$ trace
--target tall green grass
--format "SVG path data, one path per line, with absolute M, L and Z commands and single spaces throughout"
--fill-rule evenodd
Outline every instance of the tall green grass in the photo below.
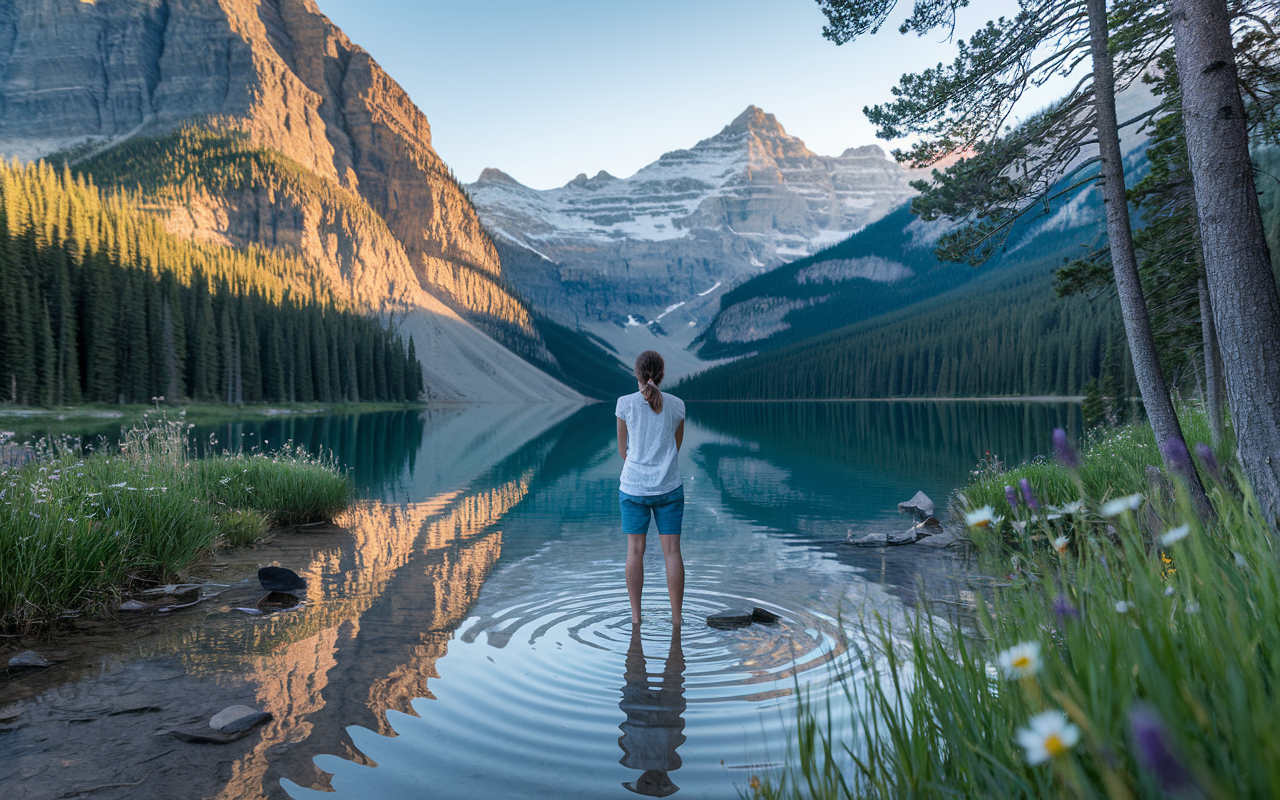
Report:
M 1217 514 L 1212 522 L 1197 519 L 1182 487 L 1143 499 L 1137 508 L 1106 517 L 1101 499 L 1139 487 L 1094 483 L 1086 476 L 1110 473 L 1146 478 L 1144 469 L 1089 462 L 1134 450 L 1130 428 L 1096 442 L 1077 474 L 1057 466 L 1077 493 L 1085 486 L 1082 508 L 1055 518 L 1020 507 L 1026 534 L 1062 547 L 1014 548 L 995 536 L 984 539 L 988 569 L 1001 575 L 1005 585 L 980 593 L 971 616 L 945 618 L 925 604 L 897 628 L 875 615 L 860 618 L 862 646 L 849 648 L 859 683 L 845 687 L 854 722 L 850 730 L 828 728 L 815 704 L 801 703 L 789 769 L 750 788 L 754 797 L 802 798 L 1247 798 L 1280 797 L 1280 568 L 1276 544 L 1255 501 L 1233 476 L 1217 477 L 1216 464 L 1201 464 Z M 1042 763 L 1031 763 L 1018 735 L 1038 713 L 1062 713 L 1079 741 Z M 1001 654 L 1022 643 L 1040 649 L 1024 677 L 1002 669 Z M 963 493 L 971 504 L 986 498 L 971 485 Z M 1080 499 L 1077 494 L 1050 495 L 1057 502 Z
M 42 442 L 37 462 L 0 473 L 0 627 L 19 628 L 50 623 L 63 614 L 102 609 L 132 582 L 171 579 L 219 544 L 248 544 L 264 532 L 267 524 L 286 525 L 330 519 L 349 503 L 351 483 L 329 463 L 292 448 L 276 454 L 251 453 L 198 460 L 190 457 L 185 422 L 147 423 L 131 431 L 118 451 L 84 454 L 73 442 Z

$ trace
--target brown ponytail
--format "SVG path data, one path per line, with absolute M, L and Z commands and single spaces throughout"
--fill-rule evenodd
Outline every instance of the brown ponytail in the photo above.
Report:
M 660 354 L 652 350 L 646 350 L 637 357 L 634 370 L 637 380 L 644 385 L 641 390 L 644 398 L 648 403 L 655 414 L 661 412 L 663 405 L 663 396 L 657 385 L 663 380 L 665 366 L 664 361 Z

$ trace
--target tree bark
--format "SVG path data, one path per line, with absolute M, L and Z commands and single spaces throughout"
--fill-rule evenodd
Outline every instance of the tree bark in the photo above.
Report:
M 1209 420 L 1212 444 L 1215 448 L 1222 442 L 1224 435 L 1223 385 L 1221 360 L 1212 310 L 1212 305 L 1206 279 L 1202 277 L 1198 283 L 1198 287 L 1202 332 L 1206 410 Z
M 1228 10 L 1225 0 L 1175 0 L 1171 5 L 1176 61 L 1181 86 L 1183 115 L 1209 293 L 1236 437 L 1238 457 L 1274 532 L 1280 514 L 1280 303 L 1257 198 L 1243 104 L 1238 88 Z
M 1166 443 L 1175 441 L 1186 445 L 1159 361 L 1137 265 L 1128 210 L 1118 123 L 1115 108 L 1115 89 L 1112 60 L 1108 48 L 1109 39 L 1105 0 L 1087 0 L 1093 70 L 1094 92 L 1103 196 L 1106 213 L 1108 237 L 1115 282 L 1136 379 L 1146 412 L 1162 454 L 1166 452 Z M 1211 507 L 1194 466 L 1189 459 L 1170 459 L 1165 457 L 1166 468 L 1183 479 L 1197 509 L 1203 514 L 1212 514 Z

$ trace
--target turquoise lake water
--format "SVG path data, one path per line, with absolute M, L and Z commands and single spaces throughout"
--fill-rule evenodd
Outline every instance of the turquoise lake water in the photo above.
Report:
M 1049 451 L 1052 427 L 1079 428 L 1077 405 L 974 402 L 691 403 L 681 460 L 687 498 L 683 545 L 688 578 L 683 632 L 672 631 L 658 542 L 646 554 L 645 622 L 631 627 L 623 578 L 625 542 L 618 523 L 616 451 L 612 407 L 482 406 L 248 422 L 195 431 L 223 445 L 272 448 L 287 439 L 313 450 L 328 449 L 351 471 L 361 498 L 338 533 L 282 537 L 272 559 L 308 578 L 308 601 L 300 609 L 257 619 L 212 606 L 179 633 L 111 662 L 121 675 L 146 663 L 178 664 L 187 677 L 247 691 L 276 718 L 235 754 L 222 797 L 448 798 L 622 798 L 636 795 L 726 799 L 784 758 L 797 686 L 819 698 L 842 676 L 844 648 L 861 646 L 836 621 L 870 609 L 898 619 L 920 589 L 944 599 L 962 592 L 967 564 L 955 554 L 915 548 L 855 549 L 847 538 L 908 525 L 895 506 L 921 489 L 942 505 L 983 457 L 1015 462 Z M 721 632 L 701 622 L 711 611 L 759 605 L 781 615 L 780 624 Z

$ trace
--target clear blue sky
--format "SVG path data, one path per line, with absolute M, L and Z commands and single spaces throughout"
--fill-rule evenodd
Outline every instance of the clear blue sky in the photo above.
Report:
M 816 153 L 834 155 L 849 147 L 877 141 L 861 107 L 887 100 L 899 76 L 953 58 L 955 48 L 939 32 L 923 38 L 899 35 L 893 22 L 878 35 L 839 47 L 820 36 L 825 19 L 815 0 L 648 0 L 644 2 L 557 0 L 318 0 L 321 10 L 379 62 L 406 89 L 431 122 L 435 148 L 465 182 L 474 181 L 483 167 L 496 166 L 536 189 L 562 185 L 581 172 L 593 174 L 602 169 L 624 178 L 667 151 L 688 147 L 717 132 L 751 103 L 773 114 Z M 957 33 L 965 35 L 1014 6 L 1007 0 L 975 0 Z M 1038 106 L 1052 98 L 1042 92 L 1035 101 Z

